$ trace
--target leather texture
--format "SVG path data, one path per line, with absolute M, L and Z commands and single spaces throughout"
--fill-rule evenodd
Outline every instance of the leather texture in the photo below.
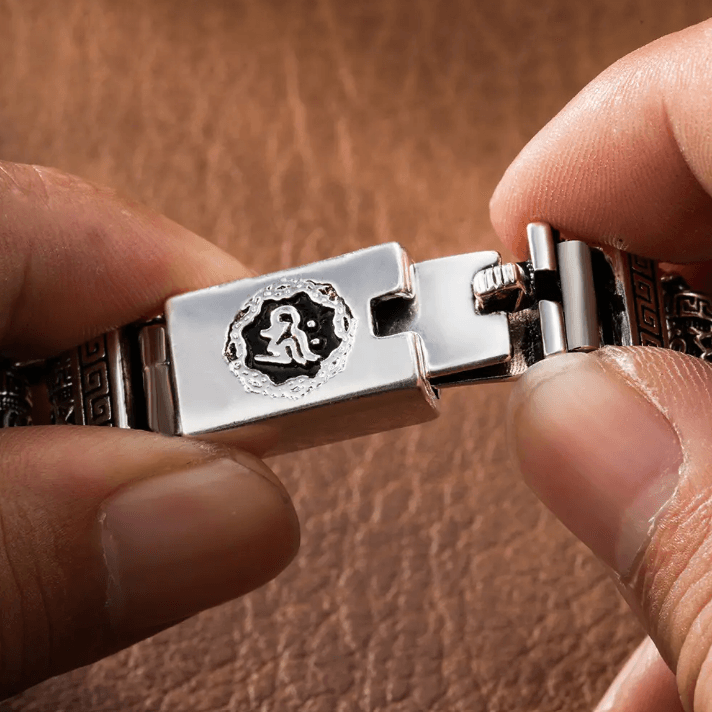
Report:
M 500 175 L 525 142 L 584 84 L 615 59 L 656 37 L 705 18 L 709 5 L 703 0 L 657 3 L 640 0 L 503 0 L 498 3 L 454 0 L 0 0 L 0 157 L 8 160 L 51 165 L 115 187 L 215 241 L 257 270 L 269 271 L 327 257 L 385 240 L 399 240 L 416 260 L 498 246 L 488 220 L 488 199 Z M 642 633 L 601 566 L 534 500 L 508 463 L 503 428 L 508 387 L 500 384 L 444 393 L 441 419 L 424 426 L 279 458 L 271 463 L 295 499 L 304 532 L 299 558 L 278 580 L 241 600 L 215 609 L 88 668 L 49 681 L 0 706 L 16 712 L 202 711 L 383 712 L 518 710 L 590 710 Z

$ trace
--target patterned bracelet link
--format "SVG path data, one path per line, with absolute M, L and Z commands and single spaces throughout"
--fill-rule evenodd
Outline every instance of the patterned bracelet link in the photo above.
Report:
M 126 427 L 130 425 L 127 412 L 127 390 L 126 381 L 128 366 L 121 335 L 117 330 L 97 337 L 47 362 L 46 381 L 52 424 L 93 425 L 115 427 Z
M 32 424 L 31 416 L 32 400 L 28 381 L 12 363 L 0 359 L 0 427 L 28 426 Z
M 671 349 L 692 355 L 707 361 L 712 361 L 712 299 L 705 295 L 691 290 L 683 279 L 677 275 L 663 279 L 663 289 L 665 296 L 670 345 Z
M 153 342 L 139 343 L 138 333 L 127 328 L 106 333 L 43 364 L 35 364 L 35 375 L 29 375 L 34 385 L 40 373 L 45 381 L 50 421 L 55 424 L 96 425 L 115 427 L 150 427 L 146 413 L 158 409 L 157 404 L 146 397 L 141 364 L 145 358 L 154 359 L 160 355 Z M 712 297 L 693 291 L 679 275 L 660 278 L 654 261 L 625 255 L 629 271 L 632 300 L 629 311 L 634 344 L 664 346 L 712 362 Z M 27 368 L 21 370 L 11 362 L 0 359 L 0 428 L 31 425 L 33 407 Z M 166 368 L 164 354 L 156 363 Z M 44 415 L 36 415 L 39 421 L 46 422 Z M 37 410 L 42 412 L 43 398 Z M 170 379 L 167 370 L 164 379 Z M 164 391 L 171 387 L 164 384 Z M 664 317 L 661 307 L 664 302 Z

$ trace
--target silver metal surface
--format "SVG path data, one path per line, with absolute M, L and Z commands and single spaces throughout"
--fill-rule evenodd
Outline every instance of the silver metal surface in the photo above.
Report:
M 604 246 L 590 248 L 580 241 L 556 242 L 554 231 L 541 222 L 527 226 L 531 262 L 503 265 L 497 252 L 481 252 L 412 263 L 399 244 L 385 244 L 318 263 L 178 296 L 167 302 L 165 322 L 160 319 L 104 334 L 45 363 L 46 370 L 25 364 L 20 375 L 0 370 L 0 420 L 5 426 L 29 423 L 27 377 L 35 384 L 44 370 L 52 422 L 121 427 L 145 427 L 158 432 L 229 442 L 264 457 L 426 421 L 436 417 L 438 390 L 450 386 L 516 378 L 543 358 L 570 350 L 592 350 L 603 344 L 669 346 L 712 362 L 712 299 L 690 290 L 680 278 L 661 280 L 656 262 Z M 138 385 L 130 365 L 139 363 L 144 387 Z M 134 403 L 144 403 L 146 412 L 135 414 Z
M 109 378 L 109 389 L 111 396 L 114 421 L 113 426 L 121 428 L 130 428 L 130 399 L 127 386 L 127 373 L 128 363 L 125 351 L 123 347 L 121 334 L 120 330 L 114 330 L 106 334 L 106 340 Z
M 263 395 L 298 400 L 343 370 L 354 342 L 358 321 L 331 283 L 320 283 L 307 279 L 280 276 L 251 297 L 235 318 L 230 327 L 226 352 L 230 367 L 247 391 Z M 312 350 L 321 338 L 314 330 L 318 327 L 316 319 L 302 314 L 291 302 L 300 295 L 308 298 L 312 309 L 333 313 L 330 322 L 334 336 L 340 343 L 323 358 Z M 251 363 L 249 340 L 244 336 L 270 302 L 283 303 L 270 313 L 269 320 L 257 333 L 265 341 L 264 352 L 257 354 Z M 309 374 L 310 369 L 303 369 L 303 373 L 282 381 L 274 382 L 269 374 L 270 365 L 288 366 L 293 363 L 298 366 L 313 365 L 315 373 Z
M 428 379 L 508 361 L 511 355 L 508 317 L 505 313 L 481 315 L 476 312 L 471 287 L 474 274 L 499 262 L 496 252 L 482 252 L 433 260 L 412 265 L 400 245 L 386 244 L 281 273 L 244 280 L 176 297 L 167 302 L 166 321 L 180 434 L 238 442 L 259 437 L 261 452 L 285 451 L 405 425 L 435 417 L 435 396 Z M 316 362 L 309 357 L 312 341 L 332 340 L 334 348 Z M 328 325 L 327 334 L 318 323 L 320 319 Z
M 416 313 L 408 328 L 420 336 L 423 344 L 426 374 L 430 379 L 508 361 L 512 353 L 508 319 L 506 313 L 480 314 L 476 312 L 471 289 L 473 276 L 497 264 L 500 259 L 499 254 L 493 251 L 457 255 L 414 264 L 413 282 L 416 298 Z
M 622 299 L 624 306 L 621 316 L 623 327 L 622 332 L 615 341 L 624 345 L 635 345 L 669 347 L 669 326 L 666 322 L 666 305 L 662 289 L 661 276 L 657 263 L 653 260 L 610 248 L 606 252 L 607 258 L 612 267 L 615 278 L 615 291 Z M 611 306 L 603 303 L 604 312 L 610 310 Z M 670 303 L 667 308 L 675 309 Z M 605 292 L 601 298 L 607 298 Z
M 148 428 L 153 431 L 171 435 L 177 432 L 175 407 L 171 375 L 171 369 L 167 345 L 165 325 L 161 324 L 150 324 L 141 328 L 138 336 L 141 359 L 143 367 L 143 381 L 146 404 Z
M 554 355 L 566 352 L 567 346 L 563 310 L 561 304 L 548 300 L 542 300 L 538 302 L 540 324 L 542 337 L 542 346 L 544 357 L 548 357 Z
M 132 427 L 130 398 L 126 385 L 129 381 L 129 365 L 121 330 L 116 330 L 99 336 L 50 360 L 47 365 L 46 379 L 51 420 L 55 424 L 65 424 L 116 427 Z
M 579 241 L 565 241 L 557 244 L 557 251 L 567 343 L 569 351 L 588 351 L 597 349 L 600 345 L 600 339 L 596 298 L 590 249 L 587 244 Z
M 412 331 L 381 337 L 375 336 L 370 303 L 387 295 L 413 295 L 411 265 L 400 245 L 387 244 L 272 275 L 248 279 L 172 298 L 165 307 L 180 434 L 243 443 L 262 454 L 288 451 L 430 419 L 436 415 L 435 396 L 427 380 L 421 341 Z M 277 281 L 300 279 L 331 285 L 355 318 L 355 338 L 340 373 L 295 399 L 275 398 L 247 390 L 230 368 L 230 327 L 256 294 Z
M 478 310 L 482 312 L 490 310 L 492 306 L 504 302 L 509 296 L 513 297 L 511 311 L 518 310 L 524 298 L 528 295 L 529 287 L 525 273 L 521 266 L 515 263 L 499 264 L 480 270 L 475 274 L 472 284 L 472 288 L 477 304 Z
M 557 268 L 556 249 L 551 226 L 546 223 L 537 222 L 535 223 L 529 223 L 526 229 L 531 263 L 533 271 L 555 271 Z

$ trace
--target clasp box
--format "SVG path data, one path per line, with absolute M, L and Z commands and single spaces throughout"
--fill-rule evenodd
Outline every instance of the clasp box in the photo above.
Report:
M 437 416 L 437 393 L 428 381 L 431 377 L 498 363 L 510 358 L 509 328 L 506 314 L 476 314 L 471 284 L 474 273 L 500 260 L 496 252 L 472 253 L 413 265 L 399 244 L 389 243 L 278 273 L 243 280 L 174 297 L 166 304 L 166 331 L 172 369 L 178 433 L 239 445 L 263 457 L 426 421 Z M 392 324 L 379 324 L 377 314 L 391 314 L 378 306 L 393 304 Z

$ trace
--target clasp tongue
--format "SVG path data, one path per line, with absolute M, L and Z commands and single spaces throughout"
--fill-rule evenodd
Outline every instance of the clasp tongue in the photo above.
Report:
M 500 255 L 492 250 L 446 257 L 417 263 L 411 267 L 412 295 L 399 297 L 402 306 L 396 309 L 387 296 L 376 301 L 373 309 L 378 331 L 383 337 L 404 332 L 411 332 L 417 335 L 421 344 L 426 375 L 431 382 L 456 374 L 507 362 L 511 356 L 511 342 L 508 315 L 502 311 L 495 313 L 483 313 L 478 310 L 473 291 L 473 277 L 489 269 L 497 269 L 500 262 Z

